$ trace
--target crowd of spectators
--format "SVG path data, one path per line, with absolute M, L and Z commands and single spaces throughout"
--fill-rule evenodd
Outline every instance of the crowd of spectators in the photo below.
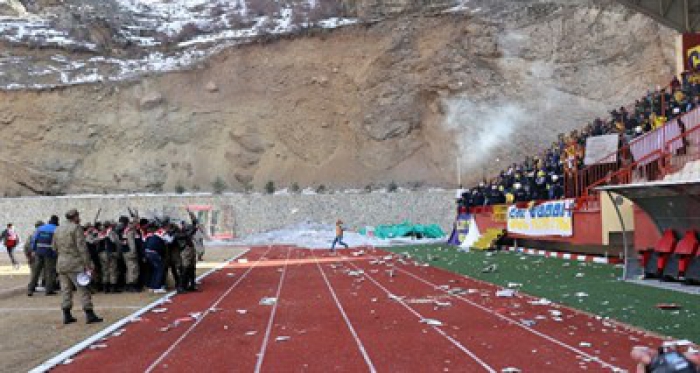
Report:
M 465 190 L 460 185 L 458 204 L 463 207 L 525 202 L 536 200 L 554 200 L 566 197 L 564 180 L 585 167 L 584 163 L 586 142 L 589 137 L 616 134 L 619 138 L 619 147 L 623 148 L 636 138 L 661 127 L 668 121 L 678 117 L 700 105 L 700 67 L 682 73 L 680 79 L 675 76 L 667 87 L 648 92 L 644 97 L 636 101 L 630 109 L 623 107 L 612 110 L 607 120 L 598 118 L 587 124 L 580 130 L 574 130 L 568 134 L 559 134 L 557 140 L 541 154 L 533 157 L 527 157 L 520 163 L 514 163 L 490 180 L 484 179 L 478 186 Z M 628 154 L 617 161 L 624 164 L 633 162 L 632 156 Z M 686 130 L 683 122 L 679 120 L 682 132 Z

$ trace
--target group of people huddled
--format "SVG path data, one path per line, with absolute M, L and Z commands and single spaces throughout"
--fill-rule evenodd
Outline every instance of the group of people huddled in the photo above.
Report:
M 139 218 L 138 213 L 130 210 L 131 217 L 121 216 L 116 222 L 108 221 L 89 223 L 81 226 L 78 211 L 72 210 L 66 214 L 67 223 L 61 224 L 58 216 L 51 216 L 48 223 L 37 221 L 35 230 L 24 243 L 24 251 L 31 269 L 31 279 L 28 286 L 28 297 L 34 294 L 42 276 L 46 295 L 54 295 L 59 286 L 63 295 L 64 324 L 76 321 L 70 314 L 72 306 L 72 291 L 76 288 L 81 294 L 88 322 L 102 321 L 92 312 L 91 293 L 101 291 L 105 293 L 140 292 L 145 287 L 155 293 L 166 293 L 167 271 L 172 274 L 173 282 L 178 293 L 197 291 L 196 274 L 196 263 L 204 254 L 204 233 L 194 214 L 188 210 L 191 222 L 176 222 L 166 217 L 150 219 Z M 89 277 L 89 284 L 79 284 L 78 274 Z
M 668 87 L 648 92 L 646 96 L 635 102 L 633 110 L 629 110 L 623 107 L 611 111 L 608 121 L 598 118 L 588 124 L 581 130 L 574 130 L 567 135 L 559 134 L 558 139 L 540 155 L 526 158 L 521 164 L 515 163 L 490 181 L 485 179 L 472 189 L 464 190 L 461 185 L 457 200 L 460 208 L 508 203 L 558 199 L 568 197 L 565 192 L 565 179 L 571 177 L 576 171 L 585 168 L 584 162 L 586 142 L 589 137 L 614 134 L 618 134 L 620 149 L 641 135 L 661 127 L 668 121 L 676 118 L 692 110 L 700 105 L 700 67 L 681 73 L 681 79 L 674 77 Z M 630 153 L 617 161 L 631 163 L 633 159 Z M 681 131 L 686 131 L 685 124 L 679 120 Z

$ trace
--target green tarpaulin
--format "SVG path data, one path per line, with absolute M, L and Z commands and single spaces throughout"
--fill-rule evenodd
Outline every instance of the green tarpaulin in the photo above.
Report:
M 374 236 L 381 239 L 385 239 L 401 237 L 439 238 L 445 237 L 445 234 L 439 226 L 435 224 L 429 225 L 415 225 L 409 222 L 403 222 L 405 223 L 394 225 L 381 225 L 374 228 Z M 367 229 L 362 227 L 359 234 L 366 235 L 367 233 Z

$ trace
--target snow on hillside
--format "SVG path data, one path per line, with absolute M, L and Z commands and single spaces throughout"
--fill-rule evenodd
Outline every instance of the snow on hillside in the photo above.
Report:
M 53 54 L 46 58 L 44 54 L 22 53 L 22 49 L 7 49 L 0 52 L 0 89 L 50 88 L 55 86 L 130 79 L 145 73 L 171 71 L 188 67 L 227 47 L 248 42 L 259 36 L 290 33 L 305 27 L 335 28 L 356 23 L 356 19 L 340 18 L 327 8 L 319 10 L 315 1 L 301 0 L 282 2 L 255 0 L 105 0 L 99 2 L 62 5 L 64 14 L 46 12 L 24 16 L 0 17 L 0 43 L 26 47 L 30 50 L 40 48 Z M 68 14 L 79 19 L 68 22 L 59 21 Z

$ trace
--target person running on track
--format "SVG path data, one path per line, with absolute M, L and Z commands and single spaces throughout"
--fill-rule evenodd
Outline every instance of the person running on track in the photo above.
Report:
M 336 222 L 336 226 L 335 228 L 336 232 L 336 236 L 333 242 L 330 250 L 331 252 L 335 252 L 335 248 L 336 244 L 339 244 L 345 246 L 345 248 L 350 248 L 347 244 L 342 241 L 343 240 L 344 230 L 343 223 L 340 219 Z

